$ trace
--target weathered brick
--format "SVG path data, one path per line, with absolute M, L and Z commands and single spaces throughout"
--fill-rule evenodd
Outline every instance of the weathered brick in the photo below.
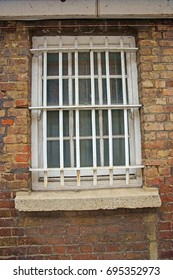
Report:
M 173 88 L 168 88 L 170 89 L 163 89 L 163 95 L 171 95 L 172 97 L 173 93 Z
M 4 120 L 3 118 L 1 122 L 3 126 L 4 125 L 10 125 L 8 126 L 13 125 L 14 121 L 13 119 L 8 118 L 4 118 Z

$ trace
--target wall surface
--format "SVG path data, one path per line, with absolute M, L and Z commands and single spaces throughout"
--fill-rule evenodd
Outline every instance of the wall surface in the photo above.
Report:
M 117 20 L 96 20 L 64 21 L 49 21 L 21 22 L 10 21 L 0 22 L 0 259 L 158 259 L 173 259 L 173 31 L 172 22 L 168 20 Z M 140 102 L 143 106 L 140 112 L 142 139 L 142 156 L 145 167 L 143 177 L 143 184 L 148 187 L 155 187 L 159 189 L 162 202 L 162 206 L 159 208 L 128 210 L 129 209 L 88 211 L 59 211 L 43 213 L 39 212 L 19 212 L 15 209 L 14 200 L 17 190 L 29 190 L 31 179 L 31 175 L 29 171 L 30 161 L 30 113 L 28 109 L 30 102 L 31 76 L 31 56 L 30 52 L 32 35 L 48 35 L 71 34 L 86 34 L 135 35 L 138 49 L 137 56 L 139 90 Z

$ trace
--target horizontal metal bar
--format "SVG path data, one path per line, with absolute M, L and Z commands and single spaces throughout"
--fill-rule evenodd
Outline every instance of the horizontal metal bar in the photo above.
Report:
M 61 168 L 46 168 L 48 169 L 40 168 L 30 168 L 29 170 L 33 172 L 44 171 L 42 172 L 57 171 L 62 171 L 60 170 L 69 171 L 86 170 L 111 170 L 109 169 L 113 170 L 128 169 L 139 169 L 144 168 L 144 165 L 136 165 L 132 166 L 128 165 L 130 166 L 113 166 L 97 167 L 79 167 L 81 168 L 73 167 L 64 167 L 63 169 Z
M 60 51 L 62 52 L 66 52 L 83 51 L 106 51 L 104 50 L 113 51 L 124 51 L 129 52 L 136 51 L 139 49 L 135 47 L 118 47 L 114 46 L 102 47 L 94 46 L 91 48 L 90 46 L 86 47 L 82 47 L 78 46 L 76 49 L 74 45 L 74 47 L 65 47 L 59 48 L 61 47 L 51 48 L 42 48 L 30 49 L 30 52 L 33 54 L 37 54 L 45 52 L 55 53 Z
M 110 105 L 74 105 L 56 106 L 39 106 L 29 107 L 30 110 L 98 110 L 103 109 L 101 110 L 112 109 L 126 109 L 139 108 L 143 105 L 139 104 L 125 104 L 127 105 L 119 104 L 116 105 L 114 104 Z
M 82 140 L 92 140 L 92 136 L 80 136 L 79 139 Z M 125 135 L 112 135 L 112 138 L 115 139 L 124 139 Z M 63 140 L 76 140 L 76 136 L 71 137 L 69 136 L 65 136 L 64 135 Z M 60 137 L 47 137 L 48 142 L 49 141 L 53 141 L 60 140 Z M 101 137 L 97 135 L 96 134 L 96 139 L 109 139 L 109 135 L 104 135 Z
M 53 80 L 57 79 L 57 81 L 60 77 L 62 80 L 66 80 L 70 78 L 69 77 L 73 79 L 75 79 L 75 75 L 64 75 L 61 77 L 57 76 L 59 75 L 52 76 L 54 75 L 50 76 L 49 75 L 45 78 L 48 80 Z M 81 79 L 86 79 L 91 80 L 91 75 L 79 75 L 78 77 L 79 81 Z M 109 77 L 112 79 L 122 79 L 122 75 L 117 75 L 109 74 Z M 97 74 L 93 74 L 93 76 L 96 80 L 97 79 L 99 78 L 99 75 Z M 100 75 L 100 76 L 102 79 L 106 79 L 106 75 Z M 128 78 L 128 75 L 125 75 L 125 78 Z M 43 76 L 40 78 L 45 79 Z

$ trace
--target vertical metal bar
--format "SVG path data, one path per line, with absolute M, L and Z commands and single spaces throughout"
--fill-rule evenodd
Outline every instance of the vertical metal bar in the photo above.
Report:
M 77 176 L 77 186 L 80 186 L 80 146 L 79 123 L 79 111 L 77 108 L 76 111 L 75 119 L 76 125 L 76 158 Z M 77 38 L 75 38 L 75 105 L 78 106 L 79 104 L 79 88 L 78 65 L 78 52 L 77 48 L 78 44 Z
M 92 109 L 92 139 L 93 157 L 93 184 L 96 185 L 97 183 L 97 172 L 96 168 L 97 164 L 97 159 L 96 142 L 96 122 L 95 113 L 95 109 Z M 94 53 L 92 49 L 93 45 L 93 41 L 91 36 L 90 38 L 90 48 L 91 46 L 90 55 L 90 66 L 91 84 L 91 104 L 94 105 L 95 105 L 95 91 L 94 74 Z
M 64 170 L 63 172 L 64 164 L 64 153 L 63 136 L 63 110 L 60 109 L 59 112 L 59 135 L 60 141 L 59 139 L 60 151 L 60 166 L 61 170 L 60 173 L 60 178 L 61 186 L 64 186 Z M 63 83 L 62 76 L 62 69 L 63 65 L 62 56 L 62 51 L 59 51 L 59 105 L 62 106 L 63 104 L 63 86 L 62 81 Z M 62 39 L 60 36 L 59 43 L 59 47 L 62 48 Z
M 109 137 L 109 163 L 110 171 L 113 166 L 113 151 L 112 134 L 112 114 L 111 109 L 108 109 L 108 119 Z M 109 62 L 109 52 L 110 51 L 106 50 L 106 54 L 105 52 L 106 58 L 106 72 L 107 96 L 107 104 L 110 105 L 111 105 L 111 100 L 110 83 L 110 79 Z M 110 179 L 110 185 L 114 184 L 113 183 L 113 173 L 111 172 L 109 173 Z M 108 48 L 108 40 L 106 36 L 106 39 L 105 44 L 106 48 Z
M 43 110 L 43 166 L 45 170 L 47 167 L 47 111 L 45 110 Z M 47 54 L 46 50 L 43 54 L 43 107 L 46 107 L 47 105 Z M 47 187 L 47 172 L 44 172 L 44 186 Z M 47 41 L 45 37 L 44 40 L 44 48 L 47 48 Z
M 73 111 L 71 110 L 69 110 L 69 127 L 70 145 L 70 166 L 73 167 L 74 167 L 74 143 L 73 136 L 74 126 Z M 69 99 L 69 105 L 72 106 L 73 104 L 73 97 L 72 92 L 73 88 L 72 83 L 72 52 L 68 53 L 68 81 Z
M 103 168 L 104 164 L 104 148 L 103 131 L 103 110 L 99 110 L 99 125 L 100 141 L 100 157 L 101 165 Z M 97 53 L 98 65 L 98 83 L 99 99 L 99 105 L 103 105 L 103 96 L 102 79 L 101 62 L 101 52 Z
M 128 166 L 129 164 L 129 147 L 128 130 L 128 114 L 127 109 L 124 109 L 124 120 L 125 144 L 125 165 Z M 122 76 L 122 80 L 123 98 L 123 104 L 126 105 L 127 103 L 127 98 L 126 85 L 125 68 L 125 61 L 124 52 L 125 51 L 121 50 L 121 60 Z M 129 169 L 126 169 L 126 184 L 129 184 Z M 123 40 L 121 37 L 120 42 L 120 46 L 123 47 Z

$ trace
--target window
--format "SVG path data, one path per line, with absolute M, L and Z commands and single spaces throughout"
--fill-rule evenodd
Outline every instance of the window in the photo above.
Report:
M 32 113 L 32 165 L 31 169 L 33 181 L 33 189 L 46 188 L 50 189 L 113 187 L 141 186 L 141 160 L 139 114 L 140 105 L 138 99 L 135 42 L 134 37 L 96 36 L 80 36 L 74 37 L 70 36 L 54 37 L 49 36 L 45 37 L 34 37 L 33 41 L 32 85 L 32 104 L 30 108 Z

